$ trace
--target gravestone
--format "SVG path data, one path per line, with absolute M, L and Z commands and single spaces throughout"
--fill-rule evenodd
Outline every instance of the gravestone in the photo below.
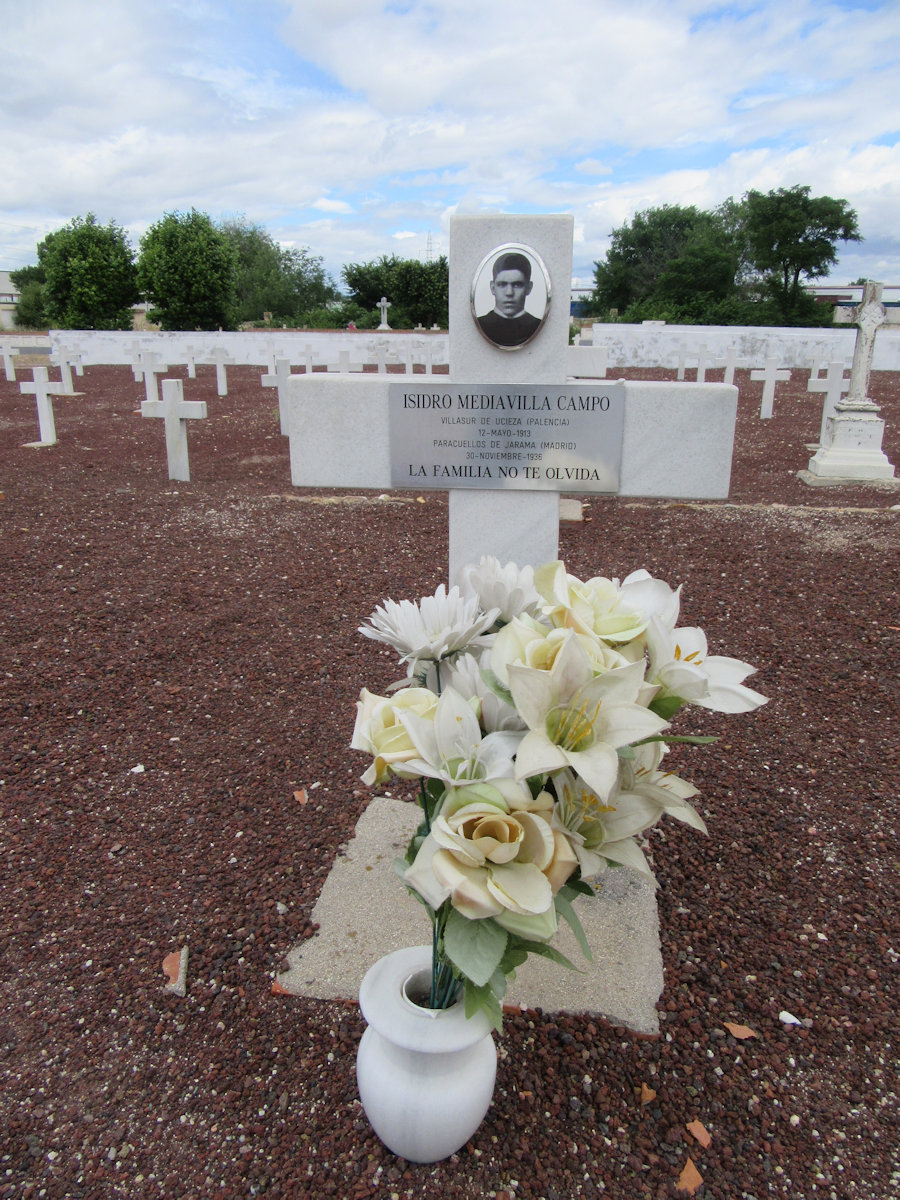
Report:
M 19 353 L 18 348 L 10 339 L 2 339 L 0 342 L 0 353 L 3 359 L 5 377 L 8 382 L 15 382 L 16 378 L 14 356 Z
M 805 482 L 812 483 L 841 479 L 849 481 L 889 481 L 894 479 L 894 469 L 882 449 L 884 422 L 878 415 L 880 409 L 867 395 L 877 331 L 886 320 L 886 311 L 881 301 L 883 284 L 868 280 L 865 284 L 862 303 L 854 310 L 854 320 L 858 327 L 847 397 L 836 401 L 833 413 L 825 423 L 825 433 L 820 447 L 808 464 L 808 471 L 799 473 Z
M 384 331 L 390 330 L 390 327 L 387 321 L 387 310 L 392 304 L 383 296 L 378 304 L 381 314 L 381 320 L 377 330 Z
M 266 387 L 276 387 L 278 399 L 280 431 L 286 437 L 289 431 L 288 398 L 287 381 L 291 375 L 290 360 L 286 358 L 276 357 L 274 364 L 274 370 L 261 376 L 261 384 Z
M 696 380 L 699 383 L 705 382 L 706 370 L 716 366 L 715 356 L 711 354 L 707 344 L 701 344 L 698 349 L 698 356 Z
M 138 364 L 133 369 L 136 382 L 143 378 L 145 385 L 145 401 L 151 403 L 159 401 L 157 377 L 168 370 L 168 362 L 162 359 L 160 355 L 153 351 L 142 351 L 139 356 Z
M 567 383 L 569 311 L 573 225 L 571 217 L 454 217 L 451 222 L 449 375 L 423 377 L 409 396 L 448 396 L 456 424 L 435 425 L 447 435 L 433 441 L 466 442 L 460 431 L 486 429 L 499 447 L 462 448 L 463 462 L 450 474 L 444 462 L 419 462 L 403 487 L 449 489 L 449 579 L 452 584 L 460 567 L 487 554 L 525 566 L 553 560 L 558 552 L 560 494 L 597 491 L 621 495 L 719 499 L 728 495 L 737 395 L 735 388 L 719 384 L 681 384 L 651 381 Z M 373 374 L 356 377 L 294 376 L 288 382 L 290 402 L 291 474 L 294 486 L 368 488 L 383 492 L 400 485 L 396 477 L 404 467 L 390 423 L 403 420 L 403 389 L 413 386 Z M 520 347 L 497 345 L 483 332 L 475 306 L 479 287 L 486 292 L 492 279 L 489 261 L 509 245 L 525 245 L 548 278 L 542 324 Z M 612 482 L 566 437 L 559 405 L 595 402 L 599 428 L 601 401 L 621 412 L 616 480 Z M 443 413 L 422 413 L 424 401 L 413 400 L 408 409 L 410 427 L 425 428 L 423 418 L 440 422 Z M 479 454 L 486 465 L 479 477 L 465 454 Z M 534 459 L 520 446 L 526 435 L 535 441 Z M 564 465 L 544 465 L 560 454 Z M 483 393 L 501 400 L 471 400 Z M 460 405 L 465 405 L 465 424 L 459 424 Z M 528 392 L 547 385 L 546 394 Z M 489 406 L 474 412 L 473 403 Z M 510 477 L 515 463 L 519 478 Z
M 227 365 L 234 365 L 235 361 L 225 348 L 217 345 L 204 361 L 210 363 L 214 363 L 216 370 L 217 394 L 221 397 L 227 396 Z
M 840 361 L 834 361 L 829 363 L 824 377 L 813 377 L 812 372 L 806 390 L 813 392 L 823 392 L 824 396 L 818 446 L 824 445 L 829 421 L 833 415 L 842 395 L 850 388 L 850 379 L 844 377 L 844 364 Z
M 578 345 L 568 347 L 566 361 L 568 375 L 573 378 L 579 378 L 602 379 L 606 377 L 608 368 L 608 347 L 604 345 L 594 345 L 586 343 L 582 343 Z
M 25 444 L 30 448 L 43 448 L 56 445 L 57 439 L 52 397 L 62 395 L 74 396 L 82 394 L 65 388 L 64 384 L 56 385 L 49 380 L 47 367 L 33 367 L 32 372 L 32 382 L 19 384 L 20 393 L 33 394 L 36 398 L 39 427 L 39 441 Z
M 738 358 L 736 347 L 730 346 L 726 352 L 726 356 L 724 360 L 717 360 L 716 365 L 724 368 L 723 382 L 729 385 L 733 384 L 734 376 L 734 372 L 736 368 L 746 369 L 749 365 L 749 361 L 745 358 Z
M 567 380 L 569 307 L 573 229 L 572 217 L 453 217 L 450 227 L 450 374 L 408 377 L 393 383 L 386 375 L 290 377 L 291 480 L 296 486 L 389 489 L 415 462 L 427 478 L 411 476 L 408 486 L 446 488 L 442 471 L 453 468 L 449 499 L 450 583 L 462 565 L 490 554 L 505 562 L 536 565 L 557 558 L 561 492 L 607 491 L 623 495 L 719 497 L 727 496 L 738 392 L 724 385 Z M 357 826 L 356 838 L 335 865 L 312 915 L 320 931 L 289 954 L 291 969 L 276 982 L 280 990 L 319 997 L 355 995 L 366 968 L 391 939 L 424 940 L 429 930 L 420 906 L 406 895 L 389 868 L 418 818 L 411 805 L 375 800 Z M 598 965 L 592 974 L 564 973 L 536 959 L 523 966 L 509 999 L 551 1010 L 598 1011 L 643 1032 L 658 1033 L 657 1001 L 663 982 L 653 887 L 630 870 L 609 873 L 612 892 L 578 910 Z M 526 272 L 512 264 L 525 252 L 542 289 L 533 308 L 492 320 L 478 300 L 496 279 L 512 273 L 521 288 Z M 375 941 L 356 937 L 360 910 L 375 914 Z M 602 485 L 585 484 L 584 475 L 602 475 Z M 558 472 L 569 470 L 578 478 L 568 485 Z
M 348 350 L 339 350 L 337 362 L 328 363 L 326 366 L 326 372 L 343 374 L 358 373 L 362 373 L 364 369 L 364 365 L 361 361 L 352 360 Z
M 59 368 L 60 372 L 62 392 L 69 395 L 74 395 L 74 387 L 72 375 L 73 365 L 78 376 L 83 375 L 82 355 L 74 351 L 60 350 L 50 355 L 50 362 Z
M 779 369 L 777 357 L 766 357 L 766 367 L 750 371 L 750 379 L 754 381 L 763 381 L 763 386 L 760 411 L 760 419 L 771 419 L 773 412 L 776 382 L 790 381 L 791 374 L 789 369 Z
M 185 401 L 183 395 L 183 382 L 179 379 L 164 379 L 162 383 L 162 400 L 148 399 L 141 403 L 141 416 L 149 418 L 160 418 L 164 420 L 169 478 L 175 480 L 189 482 L 190 478 L 186 421 L 192 419 L 205 419 L 207 415 L 207 402 Z

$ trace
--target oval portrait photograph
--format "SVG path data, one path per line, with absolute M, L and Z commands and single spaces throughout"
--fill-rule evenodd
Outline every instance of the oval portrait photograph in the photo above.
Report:
M 472 283 L 471 297 L 472 315 L 483 336 L 495 346 L 504 350 L 519 349 L 531 341 L 543 326 L 549 310 L 551 297 L 551 281 L 545 265 L 539 255 L 530 247 L 515 243 L 508 243 L 492 249 L 480 263 Z

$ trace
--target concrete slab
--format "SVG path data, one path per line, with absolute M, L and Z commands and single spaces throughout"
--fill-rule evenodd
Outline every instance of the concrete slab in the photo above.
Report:
M 278 977 L 278 983 L 290 993 L 320 999 L 356 999 L 363 975 L 376 960 L 393 950 L 430 942 L 430 926 L 424 908 L 408 894 L 393 871 L 392 860 L 402 855 L 420 819 L 417 805 L 382 797 L 372 801 L 358 822 L 354 836 L 335 861 L 312 915 L 320 930 L 287 954 L 290 969 Z M 532 958 L 521 968 L 507 993 L 505 1002 L 546 1011 L 591 1012 L 641 1034 L 654 1035 L 660 1030 L 655 1006 L 664 985 L 656 901 L 652 884 L 636 873 L 623 868 L 609 871 L 601 880 L 596 901 L 580 900 L 578 910 L 594 955 L 594 963 L 586 963 L 568 927 L 563 925 L 554 943 L 581 971 L 567 971 L 539 958 Z

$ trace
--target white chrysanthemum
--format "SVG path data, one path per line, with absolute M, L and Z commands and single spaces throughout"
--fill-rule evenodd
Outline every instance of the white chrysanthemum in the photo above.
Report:
M 534 586 L 534 569 L 529 566 L 520 569 L 516 564 L 511 562 L 502 567 L 494 556 L 484 556 L 477 565 L 471 564 L 462 568 L 459 573 L 458 582 L 462 595 L 467 598 L 476 597 L 484 610 L 495 608 L 499 610 L 498 620 L 504 624 L 525 613 L 533 613 L 541 600 Z
M 439 662 L 469 648 L 493 625 L 498 613 L 496 608 L 483 613 L 477 598 L 464 599 L 456 586 L 448 591 L 442 583 L 433 595 L 424 597 L 418 604 L 408 601 L 395 602 L 389 598 L 372 613 L 369 624 L 358 627 L 363 636 L 391 645 L 397 652 L 402 663 L 408 664 L 408 676 L 415 675 L 420 664 Z

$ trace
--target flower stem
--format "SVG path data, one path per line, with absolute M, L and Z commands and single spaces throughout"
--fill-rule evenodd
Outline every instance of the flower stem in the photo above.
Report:
M 434 915 L 432 933 L 432 965 L 429 1007 L 433 1009 L 445 1009 L 451 1007 L 457 997 L 458 983 L 453 966 L 443 955 L 441 946 L 444 929 L 449 912 L 449 901 L 445 901 Z

